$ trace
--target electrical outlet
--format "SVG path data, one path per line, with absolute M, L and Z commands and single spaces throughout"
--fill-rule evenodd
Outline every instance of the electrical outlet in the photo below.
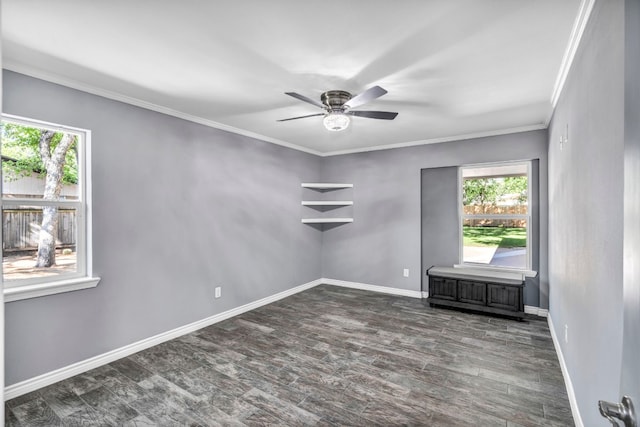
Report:
M 405 277 L 409 277 L 409 269 L 405 268 L 403 271 L 403 276 Z
M 565 144 L 569 142 L 569 126 L 570 125 L 566 124 L 566 130 L 560 138 L 560 151 L 562 151 Z
M 221 287 L 216 287 L 215 290 L 215 298 L 220 298 L 221 296 Z
M 566 343 L 568 343 L 568 325 L 565 324 L 564 337 L 565 344 Z

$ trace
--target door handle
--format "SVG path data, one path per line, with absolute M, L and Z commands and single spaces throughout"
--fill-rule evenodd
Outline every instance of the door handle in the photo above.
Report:
M 622 427 L 638 427 L 637 420 L 632 401 L 630 397 L 624 396 L 621 403 L 614 403 L 606 401 L 599 401 L 598 404 L 601 415 L 609 420 L 613 426 L 621 427 L 617 420 L 623 421 Z

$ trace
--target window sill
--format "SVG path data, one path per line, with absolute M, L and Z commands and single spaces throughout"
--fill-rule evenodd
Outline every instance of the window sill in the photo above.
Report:
M 526 277 L 532 278 L 537 276 L 538 272 L 531 270 L 518 269 L 508 268 L 504 268 L 488 266 L 476 264 L 456 264 L 452 267 L 461 269 L 470 268 L 478 270 L 486 271 L 487 273 L 494 272 L 500 273 L 505 272 L 519 273 Z
M 9 302 L 33 298 L 61 293 L 96 287 L 100 280 L 100 277 L 82 277 L 77 278 L 30 285 L 10 287 L 4 289 L 4 302 Z

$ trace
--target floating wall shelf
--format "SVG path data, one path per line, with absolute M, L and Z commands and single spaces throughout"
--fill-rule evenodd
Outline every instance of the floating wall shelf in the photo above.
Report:
M 321 206 L 319 207 L 326 206 L 349 206 L 353 205 L 353 201 L 303 201 L 301 202 L 303 206 Z
M 300 205 L 318 210 L 337 209 L 346 208 L 354 204 L 352 200 L 303 200 Z M 323 192 L 348 189 L 353 188 L 353 184 L 343 183 L 303 183 L 300 185 L 304 188 L 312 190 L 316 192 Z M 315 217 L 311 218 L 304 218 L 300 221 L 305 224 L 339 224 L 350 223 L 354 221 L 353 217 Z
M 353 184 L 337 183 L 302 183 L 301 186 L 305 188 L 315 189 L 320 190 L 331 190 L 338 189 L 353 188 Z
M 301 222 L 307 224 L 312 224 L 333 223 L 350 223 L 354 221 L 354 219 L 352 218 L 305 218 L 301 220 Z

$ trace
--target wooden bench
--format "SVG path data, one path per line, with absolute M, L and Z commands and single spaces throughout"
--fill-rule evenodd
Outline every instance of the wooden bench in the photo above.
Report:
M 459 268 L 434 266 L 427 270 L 428 280 L 428 296 L 427 300 L 431 306 L 441 306 L 478 311 L 522 319 L 524 315 L 523 290 L 525 282 L 524 274 L 516 272 L 509 272 L 489 271 L 477 268 Z

